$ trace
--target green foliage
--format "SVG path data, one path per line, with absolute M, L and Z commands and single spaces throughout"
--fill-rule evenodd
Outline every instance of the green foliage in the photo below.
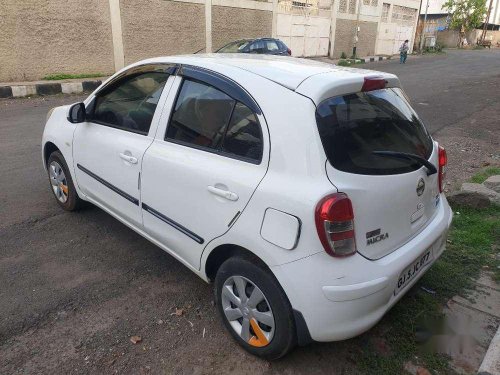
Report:
M 74 79 L 91 78 L 100 77 L 104 77 L 107 75 L 105 74 L 100 73 L 80 74 L 73 74 L 58 73 L 54 74 L 48 75 L 42 78 L 42 80 L 57 80 Z
M 342 52 L 340 58 L 342 59 L 346 59 L 347 57 L 347 56 L 345 52 Z
M 487 266 L 496 273 L 495 277 L 500 280 L 500 262 L 495 256 L 494 246 L 500 244 L 500 206 L 493 206 L 487 209 L 479 210 L 463 207 L 453 207 L 454 217 L 446 249 L 440 258 L 423 277 L 393 308 L 379 324 L 367 334 L 353 340 L 353 346 L 360 349 L 356 359 L 363 371 L 370 375 L 385 374 L 403 374 L 403 366 L 408 360 L 426 368 L 432 373 L 450 373 L 447 358 L 419 343 L 422 332 L 430 332 L 428 328 L 433 322 L 439 322 L 443 320 L 442 309 L 443 304 L 456 294 L 466 295 L 466 289 L 472 287 L 473 279 L 477 278 L 482 267 Z M 382 356 L 375 340 L 383 340 L 388 348 Z M 421 287 L 434 291 L 434 294 L 426 293 Z
M 479 172 L 473 176 L 470 180 L 470 182 L 477 183 L 482 183 L 489 177 L 495 175 L 500 175 L 500 168 L 498 167 L 488 167 Z
M 462 32 L 466 32 L 478 27 L 483 22 L 487 9 L 486 4 L 486 0 L 447 0 L 442 7 L 442 9 L 446 10 L 451 16 L 450 28 L 457 29 Z

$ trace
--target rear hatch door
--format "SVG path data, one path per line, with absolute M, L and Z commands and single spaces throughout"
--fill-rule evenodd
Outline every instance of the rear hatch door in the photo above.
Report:
M 353 205 L 356 242 L 358 252 L 370 259 L 379 259 L 395 250 L 420 232 L 433 217 L 439 204 L 438 175 L 429 165 L 425 166 L 423 160 L 437 166 L 437 148 L 424 126 L 409 104 L 401 88 L 386 88 L 371 91 L 337 96 L 325 100 L 317 106 L 316 118 L 322 142 L 327 155 L 326 170 L 329 179 L 338 190 L 347 194 L 351 200 Z M 414 158 L 400 157 L 403 153 L 415 156 Z M 378 152 L 388 152 L 393 154 L 382 154 Z

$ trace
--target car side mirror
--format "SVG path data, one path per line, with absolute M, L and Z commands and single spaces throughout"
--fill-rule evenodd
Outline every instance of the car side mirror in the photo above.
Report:
M 86 116 L 86 112 L 84 103 L 80 102 L 81 103 L 76 103 L 71 106 L 68 113 L 68 117 L 67 118 L 69 122 L 74 123 L 81 123 L 85 121 Z

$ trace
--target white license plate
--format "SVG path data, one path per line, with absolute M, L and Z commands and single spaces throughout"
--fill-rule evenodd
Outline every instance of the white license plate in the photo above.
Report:
M 401 273 L 398 279 L 397 286 L 395 290 L 395 296 L 408 285 L 421 271 L 432 259 L 432 247 L 426 251 L 409 266 Z

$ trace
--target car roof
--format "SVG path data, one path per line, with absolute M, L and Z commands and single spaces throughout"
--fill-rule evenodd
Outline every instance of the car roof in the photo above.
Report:
M 339 67 L 335 65 L 308 59 L 272 55 L 252 54 L 229 54 L 217 53 L 213 54 L 202 54 L 160 57 L 142 61 L 136 64 L 153 63 L 171 63 L 197 66 L 224 74 L 228 67 L 241 69 L 265 78 L 289 89 L 306 94 L 297 88 L 312 77 L 316 77 L 315 81 L 319 91 L 325 91 L 320 86 L 333 84 L 345 80 L 350 81 L 355 80 L 362 81 L 364 76 L 377 74 L 387 79 L 398 80 L 395 76 L 385 73 L 353 68 Z
M 214 70 L 224 74 L 224 66 L 235 67 L 253 73 L 277 83 L 294 91 L 301 82 L 312 75 L 327 72 L 333 69 L 333 65 L 328 64 L 315 61 L 281 56 L 254 54 L 203 54 L 160 57 L 143 61 L 139 63 L 175 63 L 192 65 Z

